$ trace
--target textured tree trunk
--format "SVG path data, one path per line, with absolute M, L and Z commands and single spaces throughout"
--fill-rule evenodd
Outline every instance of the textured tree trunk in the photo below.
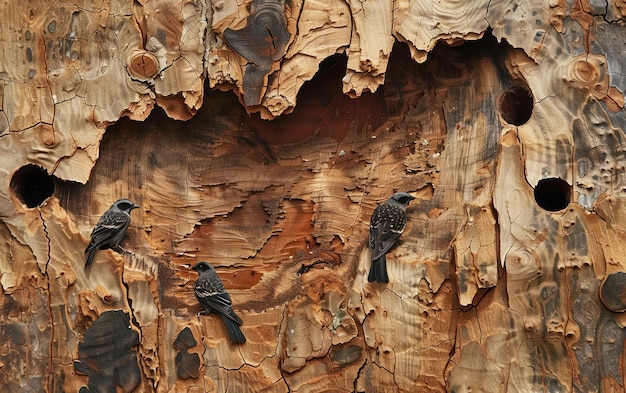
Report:
M 624 391 L 626 285 L 626 113 L 624 109 L 626 32 L 622 2 L 496 1 L 292 1 L 166 0 L 75 3 L 66 1 L 4 2 L 0 10 L 0 391 L 69 392 L 507 392 Z M 390 283 L 370 283 L 369 219 L 375 207 L 398 190 L 412 193 L 407 228 L 387 256 Z M 229 293 L 248 342 L 232 345 L 220 316 L 203 314 L 193 291 L 196 273 L 189 268 L 199 261 L 211 261 Z M 91 268 L 86 270 L 84 250 L 99 217 L 119 197 L 138 203 L 120 250 L 99 250 Z

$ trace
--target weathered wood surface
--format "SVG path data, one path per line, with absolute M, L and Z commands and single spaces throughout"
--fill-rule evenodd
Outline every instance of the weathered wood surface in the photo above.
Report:
M 171 392 L 234 391 L 457 391 L 624 391 L 624 317 L 625 193 L 624 29 L 621 3 L 400 1 L 296 2 L 169 1 L 134 2 L 2 2 L 0 6 L 0 249 L 0 391 L 114 391 Z M 368 223 L 373 209 L 396 190 L 410 191 L 417 199 L 410 204 L 408 228 L 388 257 L 389 285 L 369 283 Z M 212 261 L 230 293 L 248 342 L 237 347 L 229 343 L 221 319 L 199 314 L 190 266 L 200 260 Z M 126 253 L 100 250 L 90 272 L 84 272 L 84 250 L 94 223 L 114 200 L 127 196 L 139 205 L 123 243 Z M 566 183 L 542 183 L 556 177 Z M 543 209 L 537 201 L 557 206 Z

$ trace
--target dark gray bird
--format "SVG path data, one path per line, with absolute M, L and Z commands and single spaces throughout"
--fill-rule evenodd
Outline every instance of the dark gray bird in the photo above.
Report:
M 201 261 L 191 268 L 199 273 L 199 277 L 195 283 L 194 290 L 195 294 L 205 313 L 215 312 L 221 316 L 226 326 L 230 339 L 232 343 L 245 343 L 246 339 L 238 326 L 242 324 L 240 317 L 236 315 L 232 308 L 232 301 L 223 284 L 212 265 L 207 262 Z
M 369 282 L 377 281 L 383 283 L 389 283 L 386 265 L 386 254 L 395 243 L 404 230 L 407 222 L 406 209 L 410 201 L 416 198 L 405 192 L 399 192 L 394 194 L 384 203 L 376 207 L 372 215 L 370 222 L 370 234 L 369 243 L 371 251 L 371 266 L 368 278 Z
M 124 236 L 130 223 L 130 214 L 131 210 L 139 207 L 128 199 L 119 199 L 101 216 L 91 234 L 91 239 L 89 244 L 85 250 L 87 256 L 85 268 L 91 265 L 97 250 L 110 248 L 120 252 L 119 244 Z

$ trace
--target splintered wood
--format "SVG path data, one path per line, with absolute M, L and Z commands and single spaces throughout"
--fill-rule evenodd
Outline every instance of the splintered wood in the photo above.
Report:
M 0 391 L 211 392 L 444 392 L 624 391 L 626 304 L 626 146 L 624 9 L 620 2 L 474 1 L 225 1 L 163 0 L 105 1 L 80 4 L 65 1 L 0 3 L 0 253 Z M 407 228 L 387 256 L 389 284 L 370 283 L 369 221 L 374 208 L 398 190 L 412 193 Z M 212 262 L 231 297 L 247 343 L 232 345 L 220 316 L 203 314 L 192 289 L 197 276 L 190 267 L 201 260 Z M 120 250 L 99 250 L 90 270 L 83 269 L 90 233 L 101 214 L 119 197 L 138 203 Z

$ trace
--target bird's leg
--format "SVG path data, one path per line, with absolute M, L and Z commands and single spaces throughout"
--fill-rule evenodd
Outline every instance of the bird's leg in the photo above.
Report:
M 116 246 L 112 247 L 112 249 L 118 253 L 123 254 L 131 254 L 119 245 Z

